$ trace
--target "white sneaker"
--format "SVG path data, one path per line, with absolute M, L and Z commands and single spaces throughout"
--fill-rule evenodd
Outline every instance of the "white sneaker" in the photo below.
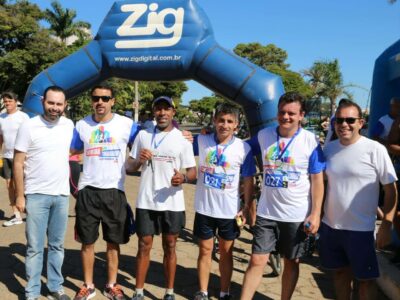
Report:
M 10 220 L 3 223 L 3 226 L 6 227 L 10 227 L 10 226 L 22 224 L 23 222 L 21 218 L 17 218 L 15 217 Z

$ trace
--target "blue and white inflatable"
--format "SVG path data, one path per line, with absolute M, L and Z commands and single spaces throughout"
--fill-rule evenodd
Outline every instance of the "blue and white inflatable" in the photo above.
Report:
M 111 77 L 116 77 L 139 81 L 178 80 L 194 79 L 215 92 L 243 106 L 252 134 L 274 122 L 277 111 L 277 102 L 284 90 L 280 77 L 276 76 L 223 48 L 215 41 L 212 28 L 206 15 L 194 0 L 145 0 L 139 1 L 127 0 L 115 2 L 102 23 L 94 40 L 88 45 L 45 70 L 36 76 L 29 87 L 24 100 L 23 110 L 31 115 L 42 113 L 40 96 L 48 85 L 59 85 L 65 89 L 68 97 L 72 97 L 88 89 L 95 84 Z

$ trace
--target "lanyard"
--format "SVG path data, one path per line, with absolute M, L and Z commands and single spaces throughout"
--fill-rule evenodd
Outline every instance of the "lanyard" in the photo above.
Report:
M 220 162 L 220 158 L 221 159 L 223 154 L 227 147 L 231 145 L 233 142 L 235 138 L 233 135 L 231 139 L 227 144 L 226 143 L 223 147 L 222 151 L 219 154 L 218 147 L 218 140 L 216 135 L 214 133 L 214 139 L 216 143 L 216 165 L 218 166 Z
M 276 161 L 277 160 L 281 160 L 281 159 L 288 148 L 295 138 L 299 133 L 301 128 L 299 127 L 295 134 L 293 135 L 285 147 L 281 152 L 280 149 L 279 141 L 280 137 L 278 128 L 279 128 L 278 126 L 276 129 L 277 137 L 277 151 L 278 153 Z
M 160 139 L 158 143 L 156 142 L 155 137 L 157 128 L 155 125 L 153 132 L 151 144 L 154 148 L 155 149 L 156 149 L 160 146 L 163 141 L 167 136 L 173 129 L 169 131 Z

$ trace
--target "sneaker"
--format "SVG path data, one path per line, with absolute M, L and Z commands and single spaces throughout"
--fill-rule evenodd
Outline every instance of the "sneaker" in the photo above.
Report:
M 46 297 L 50 300 L 70 300 L 70 297 L 66 295 L 64 291 L 62 290 L 55 292 L 49 292 L 49 295 Z
M 24 299 L 29 300 L 39 300 L 39 298 L 37 297 L 27 297 Z
M 194 300 L 206 300 L 210 299 L 207 297 L 209 296 L 204 293 L 199 291 L 199 292 L 196 293 L 194 297 Z
M 113 300 L 124 300 L 126 299 L 124 293 L 119 285 L 115 284 L 114 286 L 110 287 L 106 287 L 103 293 L 108 299 Z
M 145 298 L 143 294 L 136 294 L 136 292 L 135 292 L 131 300 L 144 300 L 144 298 Z
M 13 218 L 8 221 L 4 222 L 3 225 L 5 227 L 9 227 L 14 225 L 18 225 L 23 223 L 22 219 L 20 218 L 13 217 Z
M 175 295 L 173 294 L 165 294 L 163 298 L 163 300 L 175 300 Z
M 222 297 L 219 297 L 219 300 L 231 300 L 232 298 L 233 297 L 229 294 Z
M 74 298 L 74 300 L 87 300 L 92 298 L 96 296 L 96 292 L 94 288 L 88 288 L 86 284 L 83 284 L 83 285 L 79 291 L 77 293 Z

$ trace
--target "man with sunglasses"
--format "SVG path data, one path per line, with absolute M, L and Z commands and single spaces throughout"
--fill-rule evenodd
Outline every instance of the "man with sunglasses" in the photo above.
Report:
M 395 183 L 397 179 L 395 171 L 387 151 L 383 145 L 360 135 L 360 131 L 364 123 L 362 116 L 361 108 L 354 102 L 341 103 L 336 111 L 335 128 L 338 139 L 329 143 L 324 150 L 327 162 L 326 171 L 328 185 L 324 209 L 324 214 L 320 230 L 320 256 L 323 267 L 334 270 L 334 280 L 337 299 L 351 299 L 351 283 L 354 276 L 359 282 L 359 291 L 360 299 L 376 299 L 376 290 L 374 279 L 379 278 L 379 272 L 374 243 L 374 233 L 379 194 L 379 183 L 383 184 L 384 196 L 383 220 L 376 237 L 377 248 L 381 248 L 390 242 L 391 227 L 396 207 L 397 192 Z
M 172 121 L 176 112 L 175 105 L 172 99 L 164 95 L 152 101 L 153 112 L 157 124 L 154 128 L 150 128 L 141 131 L 135 141 L 127 163 L 127 171 L 132 172 L 141 169 L 141 178 L 138 198 L 136 204 L 136 221 L 138 240 L 138 249 L 136 267 L 136 289 L 132 300 L 139 300 L 144 299 L 144 285 L 150 262 L 150 252 L 152 248 L 154 235 L 162 234 L 162 244 L 164 252 L 164 270 L 166 285 L 164 300 L 174 300 L 174 284 L 177 260 L 176 253 L 176 244 L 179 233 L 185 227 L 185 207 L 182 184 L 196 180 L 196 165 L 192 146 L 179 130 L 175 128 Z M 181 173 L 181 169 L 185 169 L 185 174 Z
M 84 279 L 84 284 L 75 296 L 75 300 L 84 300 L 93 298 L 95 294 L 93 278 L 94 254 L 94 246 L 99 234 L 99 225 L 102 225 L 103 238 L 107 243 L 106 257 L 107 257 L 108 280 L 103 294 L 109 299 L 118 300 L 126 298 L 120 286 L 116 284 L 117 278 L 119 255 L 119 245 L 127 243 L 129 239 L 128 205 L 124 191 L 125 169 L 125 161 L 127 145 L 132 143 L 139 129 L 137 125 L 130 119 L 112 112 L 112 108 L 115 103 L 113 90 L 107 85 L 99 85 L 92 88 L 91 95 L 94 113 L 77 122 L 71 147 L 74 153 L 83 152 L 83 172 L 79 181 L 79 189 L 76 207 L 76 239 L 82 243 L 81 253 Z

